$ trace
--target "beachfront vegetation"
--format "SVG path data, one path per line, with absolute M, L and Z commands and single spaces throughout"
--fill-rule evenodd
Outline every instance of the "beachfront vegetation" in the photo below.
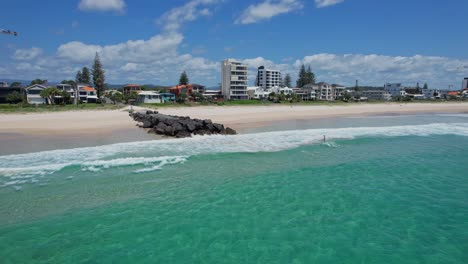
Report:
M 55 104 L 55 100 L 53 99 L 57 96 L 61 96 L 63 92 L 55 87 L 48 87 L 40 92 L 40 96 L 43 98 L 49 99 L 48 100 L 50 104 Z
M 17 91 L 13 91 L 13 92 L 7 95 L 6 97 L 6 101 L 11 104 L 17 104 L 22 102 L 24 97 L 23 96 L 22 94 Z

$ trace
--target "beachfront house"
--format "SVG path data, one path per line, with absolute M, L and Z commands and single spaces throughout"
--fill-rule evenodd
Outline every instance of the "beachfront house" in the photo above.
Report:
M 424 97 L 424 99 L 440 99 L 441 97 L 441 91 L 438 89 L 422 89 L 422 94 Z
M 251 87 L 247 87 L 247 93 L 249 97 L 249 99 L 253 99 L 262 100 L 267 99 L 269 95 L 272 92 L 270 92 L 265 89 L 261 87 L 255 86 Z
M 170 93 L 160 93 L 160 98 L 162 103 L 166 103 L 175 102 L 176 100 L 176 96 L 174 94 Z
M 78 94 L 80 102 L 87 103 L 96 103 L 98 99 L 96 91 L 93 87 L 81 85 L 78 85 Z
M 138 93 L 142 91 L 142 89 L 140 85 L 136 84 L 128 84 L 123 87 L 123 92 L 124 96 L 128 96 L 133 92 L 134 92 Z
M 189 96 L 192 94 L 193 90 L 193 86 L 190 84 L 186 85 L 177 85 L 170 88 L 169 87 L 169 92 L 177 96 L 182 95 L 180 94 L 184 94 L 188 96 Z
M 75 102 L 75 89 L 72 85 L 68 84 L 58 84 L 57 83 L 56 88 L 63 92 L 67 92 L 70 96 L 70 98 L 71 102 Z M 53 98 L 61 100 L 62 96 L 56 96 Z
M 47 87 L 44 86 L 39 84 L 35 84 L 25 88 L 24 91 L 27 101 L 30 104 L 36 104 L 36 105 L 40 104 L 44 104 L 51 103 L 44 98 L 40 96 L 41 91 L 45 90 Z
M 143 91 L 138 94 L 137 101 L 139 103 L 162 103 L 161 97 L 159 93 L 154 91 Z

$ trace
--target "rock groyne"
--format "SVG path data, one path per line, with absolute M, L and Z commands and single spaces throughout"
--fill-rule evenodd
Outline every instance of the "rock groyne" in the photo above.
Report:
M 214 123 L 208 119 L 203 120 L 199 119 L 192 119 L 189 117 L 174 116 L 161 114 L 156 111 L 147 110 L 145 111 L 140 111 L 129 114 L 134 120 L 138 122 L 140 127 L 149 129 L 148 133 L 153 133 L 167 136 L 180 138 L 189 137 L 193 135 L 212 135 L 216 134 L 227 135 L 232 135 L 237 134 L 236 131 L 228 127 L 225 128 L 223 124 Z

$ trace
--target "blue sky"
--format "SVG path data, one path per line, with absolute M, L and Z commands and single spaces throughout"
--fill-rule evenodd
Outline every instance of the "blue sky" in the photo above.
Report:
M 164 1 L 94 0 L 46 1 L 16 0 L 2 3 L 2 20 L 0 28 L 14 30 L 21 34 L 17 37 L 0 35 L 0 60 L 0 78 L 25 79 L 41 78 L 51 80 L 73 79 L 77 71 L 84 66 L 90 67 L 95 52 L 100 52 L 109 83 L 149 83 L 171 85 L 177 83 L 180 72 L 186 70 L 192 82 L 213 86 L 220 82 L 220 64 L 223 59 L 234 58 L 250 65 L 250 79 L 253 83 L 256 67 L 263 65 L 290 74 L 295 80 L 299 66 L 304 63 L 311 66 L 319 81 L 352 85 L 358 78 L 363 85 L 382 85 L 386 82 L 402 82 L 408 85 L 427 82 L 431 87 L 446 88 L 450 85 L 460 86 L 462 78 L 468 76 L 468 41 L 466 30 L 468 26 L 468 0 L 429 1 L 377 0 L 179 0 Z

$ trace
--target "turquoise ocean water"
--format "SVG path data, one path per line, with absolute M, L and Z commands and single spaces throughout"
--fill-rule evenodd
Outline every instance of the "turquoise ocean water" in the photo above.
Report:
M 93 147 L 0 156 L 0 263 L 468 263 L 468 114 L 434 114 L 409 116 L 382 116 L 289 122 L 260 129 L 252 129 L 245 134 L 230 136 L 195 137 L 190 139 L 137 142 Z M 327 135 L 327 142 L 321 142 L 323 135 Z

